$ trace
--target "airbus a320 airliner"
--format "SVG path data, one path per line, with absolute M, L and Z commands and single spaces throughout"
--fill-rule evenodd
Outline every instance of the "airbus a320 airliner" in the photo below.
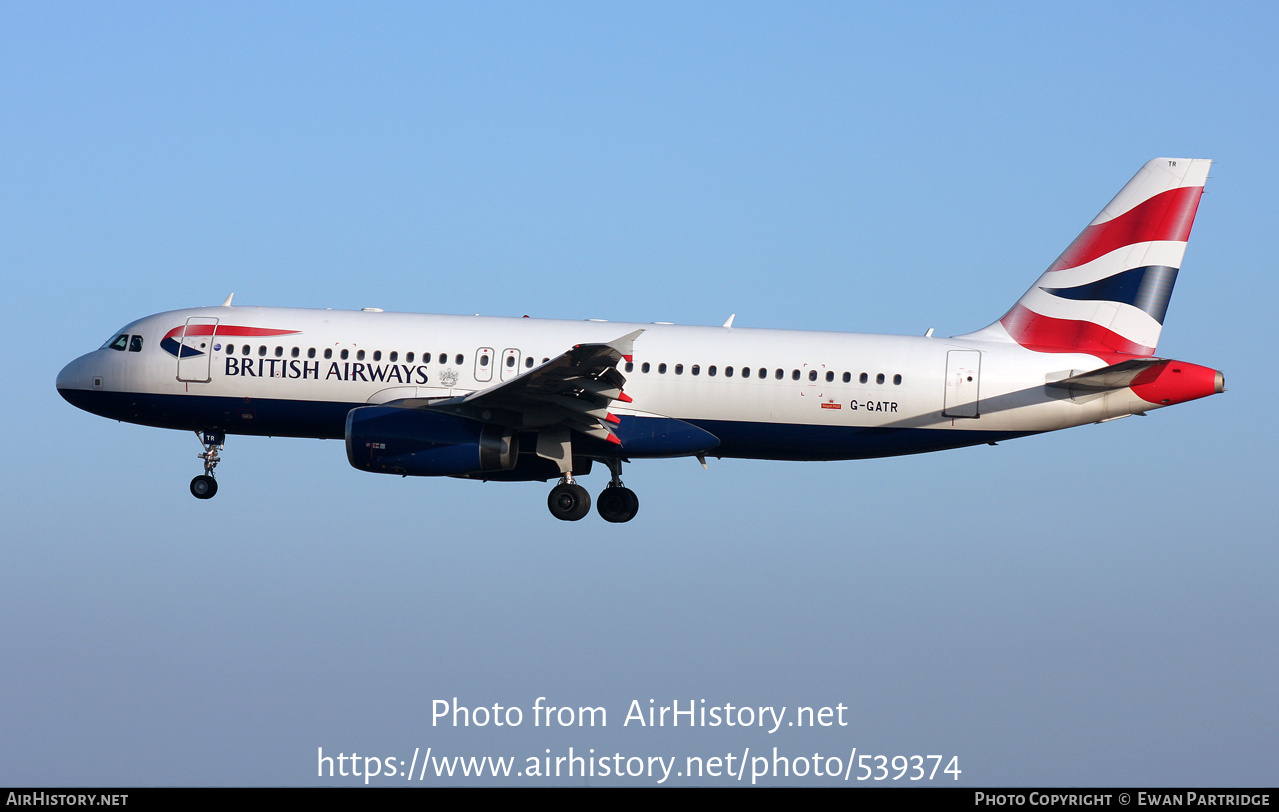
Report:
M 344 439 L 351 466 L 376 473 L 509 481 L 558 480 L 547 501 L 556 518 L 576 521 L 589 513 L 591 498 L 576 479 L 601 462 L 612 476 L 595 503 L 603 520 L 626 523 L 638 513 L 638 497 L 621 483 L 621 464 L 635 459 L 686 456 L 797 460 L 860 459 L 952 449 L 1125 417 L 1225 391 L 1221 371 L 1153 356 L 1209 169 L 1209 160 L 1159 158 L 1147 163 L 1006 313 L 983 330 L 947 338 L 739 328 L 731 322 L 712 327 L 351 311 L 219 306 L 172 311 L 142 318 L 116 331 L 102 347 L 69 363 L 57 377 L 57 390 L 73 405 L 106 418 L 198 433 L 205 472 L 191 480 L 191 494 L 206 500 L 218 491 L 214 473 L 227 434 Z

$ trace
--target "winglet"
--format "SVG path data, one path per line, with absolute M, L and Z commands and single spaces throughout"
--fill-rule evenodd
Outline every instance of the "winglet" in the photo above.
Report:
M 644 332 L 643 328 L 635 331 L 606 344 L 609 347 L 617 351 L 623 356 L 628 358 L 633 355 L 633 342 Z

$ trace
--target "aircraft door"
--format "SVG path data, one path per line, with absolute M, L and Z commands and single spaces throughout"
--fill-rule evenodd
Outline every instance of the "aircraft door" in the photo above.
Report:
M 520 373 L 520 367 L 521 353 L 519 349 L 508 348 L 504 350 L 501 363 L 500 376 L 501 380 L 506 380 Z
M 181 381 L 206 383 L 210 381 L 212 349 L 219 319 L 211 317 L 189 317 L 186 322 L 179 343 L 177 365 L 177 379 Z
M 492 379 L 494 360 L 494 350 L 491 348 L 483 347 L 478 349 L 477 348 L 474 375 L 477 382 L 488 382 Z
M 947 361 L 946 385 L 943 415 L 955 418 L 979 418 L 979 393 L 981 352 L 973 350 L 956 350 L 947 352 Z

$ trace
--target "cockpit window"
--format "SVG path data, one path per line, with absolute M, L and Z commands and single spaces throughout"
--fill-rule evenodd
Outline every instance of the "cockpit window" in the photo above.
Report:
M 129 352 L 141 352 L 143 345 L 143 337 L 140 335 L 133 335 L 130 339 Z
M 129 338 L 128 334 L 123 334 L 110 341 L 104 346 L 117 351 L 125 351 L 128 345 Z

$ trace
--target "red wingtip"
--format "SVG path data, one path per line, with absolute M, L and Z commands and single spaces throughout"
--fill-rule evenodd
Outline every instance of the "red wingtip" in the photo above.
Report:
M 611 413 L 606 413 L 606 421 L 615 424 L 619 424 L 621 419 Z
M 617 445 L 621 445 L 621 440 L 611 433 L 607 437 L 608 441 Z
M 616 400 L 626 403 L 634 402 L 632 398 L 624 392 L 621 392 Z

